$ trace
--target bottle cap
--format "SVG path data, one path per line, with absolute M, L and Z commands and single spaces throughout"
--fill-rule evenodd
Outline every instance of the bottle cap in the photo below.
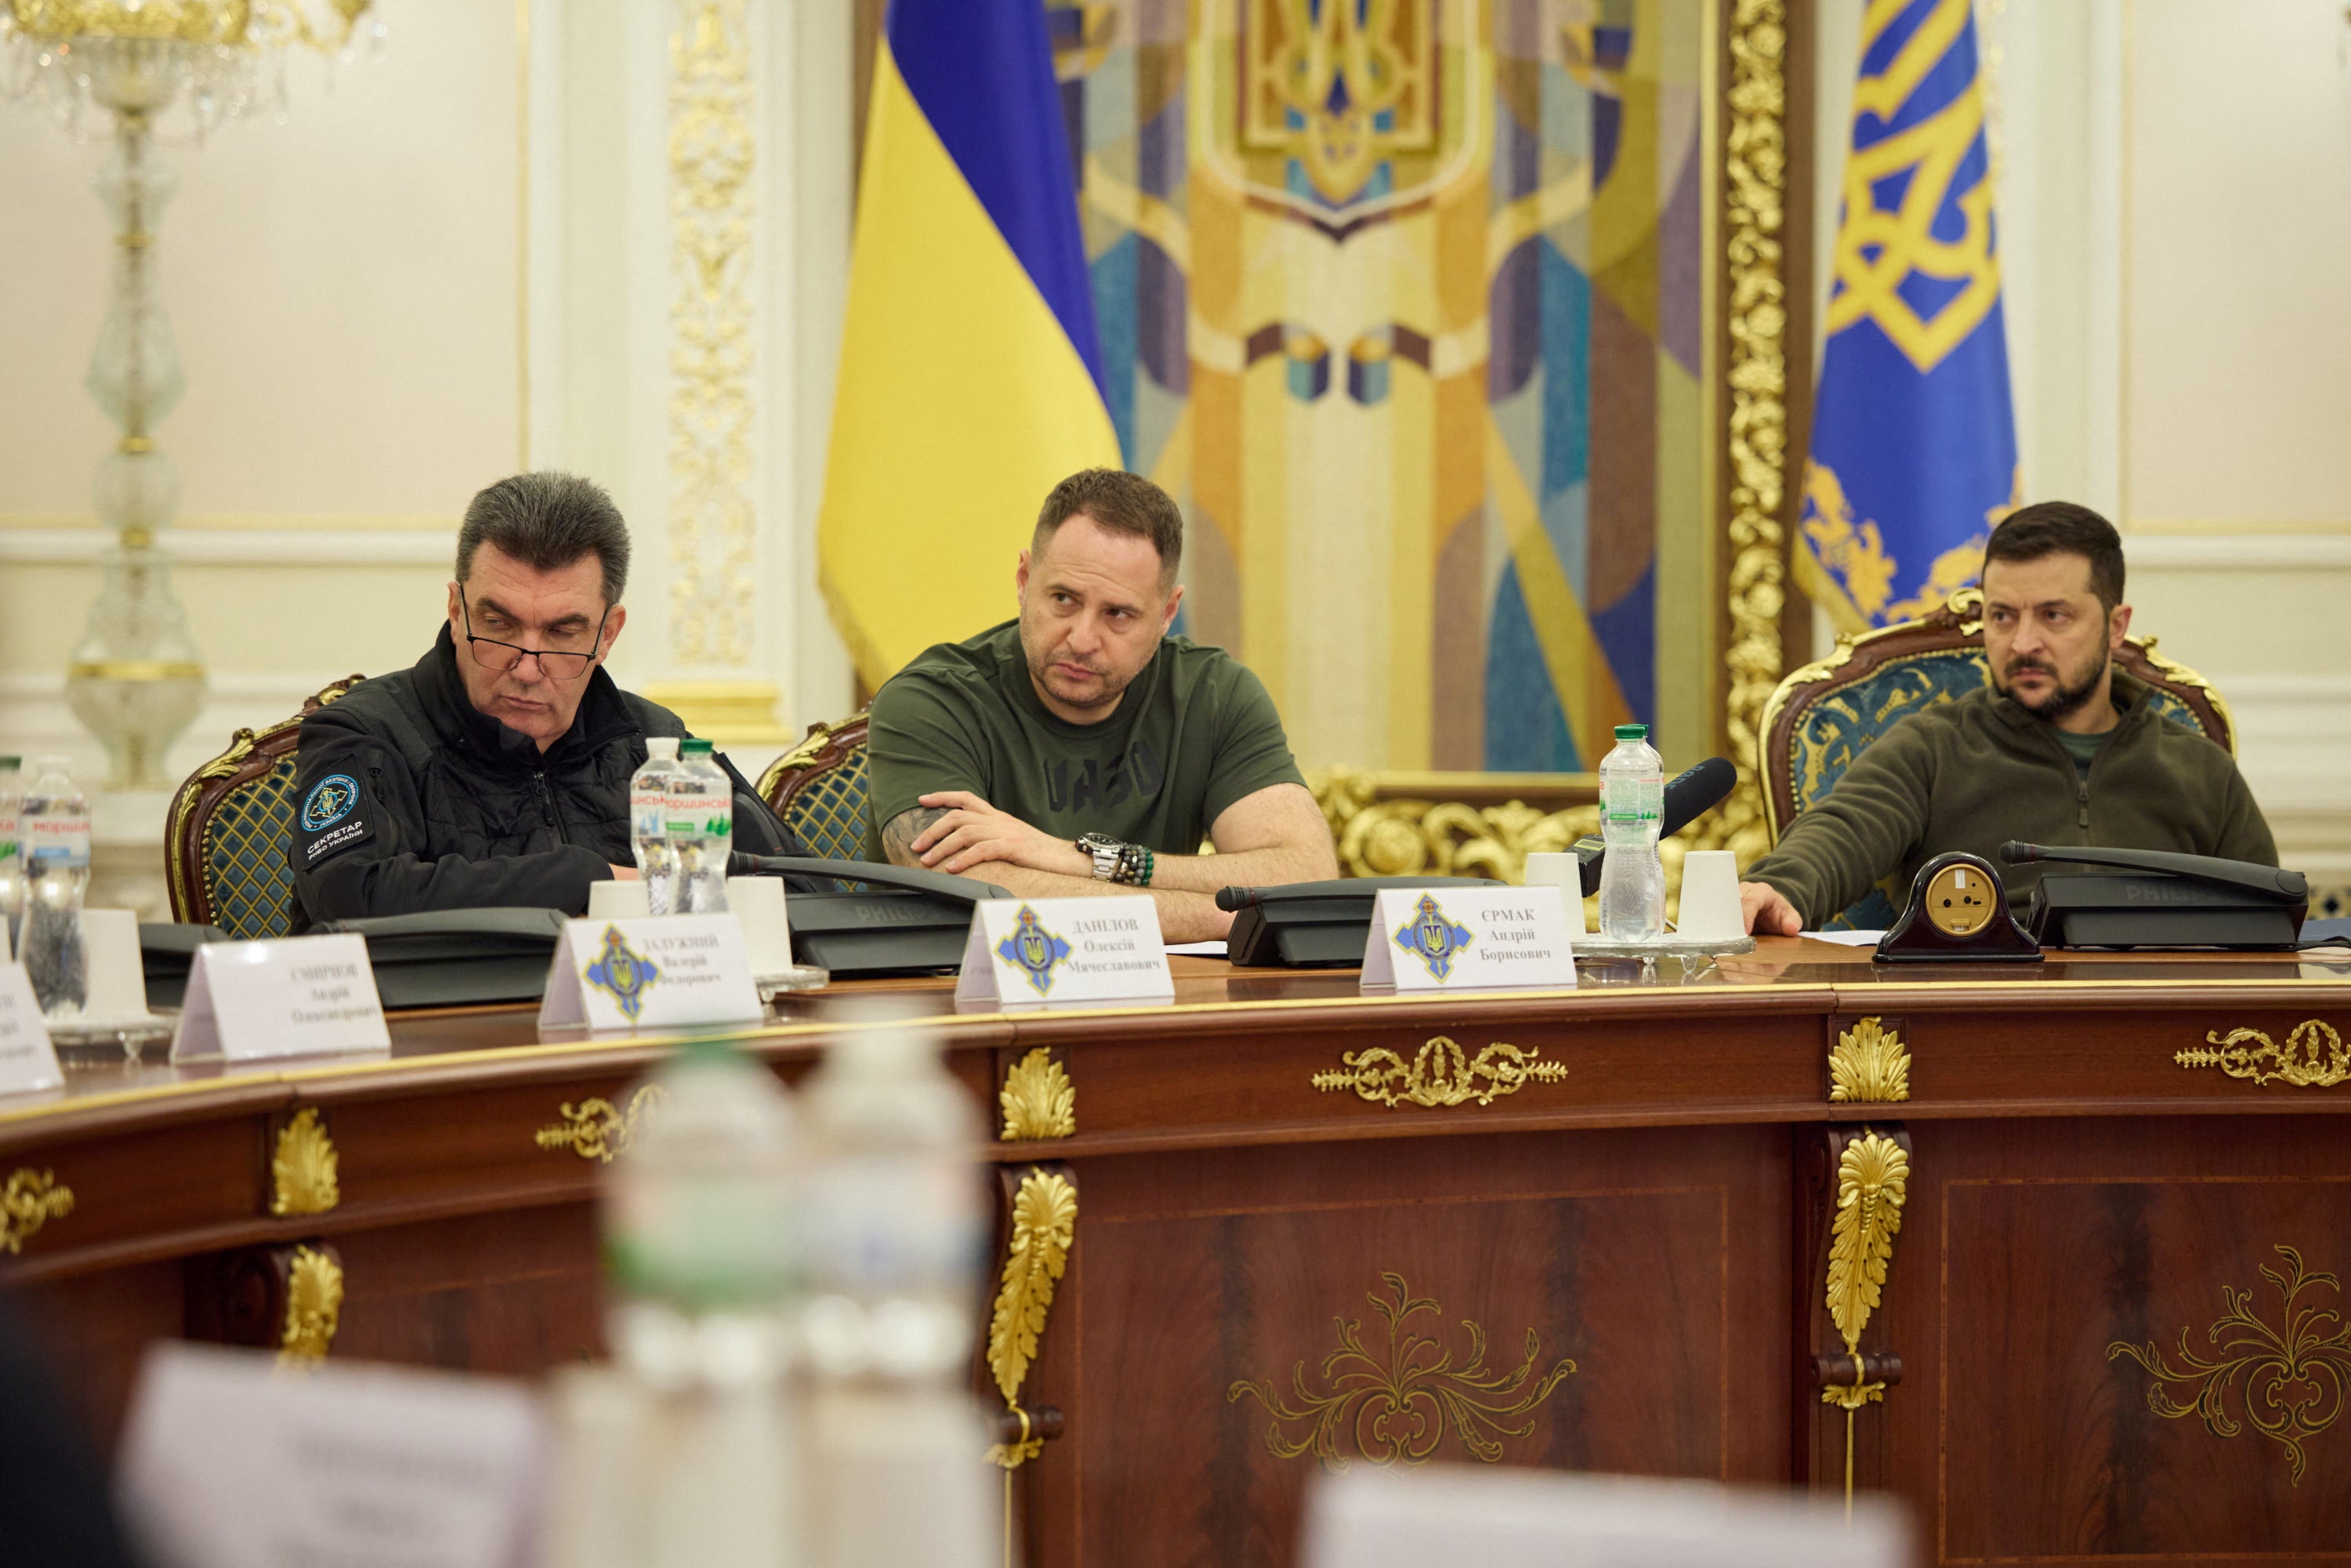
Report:
M 647 741 L 649 758 L 673 760 L 679 755 L 680 739 L 675 737 L 648 737 Z
M 1648 727 L 1644 724 L 1623 724 L 1614 727 L 1614 737 L 1620 741 L 1646 741 L 1648 734 Z
M 713 752 L 713 742 L 705 738 L 687 738 L 683 741 L 680 749 L 683 755 L 689 757 L 708 756 Z

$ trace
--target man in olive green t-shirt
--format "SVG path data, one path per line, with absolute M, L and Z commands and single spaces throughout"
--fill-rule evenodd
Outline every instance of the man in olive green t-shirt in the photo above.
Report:
M 869 733 L 869 854 L 897 863 L 973 876 L 1033 897 L 1149 892 L 1168 942 L 1221 938 L 1232 917 L 1214 905 L 1215 891 L 1336 877 L 1329 831 L 1290 753 L 1278 713 L 1258 677 L 1220 650 L 1167 635 L 1184 592 L 1175 580 L 1181 552 L 1181 516 L 1171 498 L 1146 479 L 1113 470 L 1081 470 L 1050 493 L 1015 574 L 1020 615 L 967 641 L 929 648 L 883 685 L 872 703 Z M 1196 854 L 1205 836 L 1217 854 Z

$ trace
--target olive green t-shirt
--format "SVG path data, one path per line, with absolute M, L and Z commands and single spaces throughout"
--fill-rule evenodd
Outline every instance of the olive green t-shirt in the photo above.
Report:
M 960 643 L 935 645 L 884 684 L 872 705 L 869 735 L 868 856 L 881 862 L 880 828 L 927 793 L 966 789 L 1030 824 L 1071 841 L 1091 831 L 1168 853 L 1196 853 L 1210 825 L 1229 806 L 1269 785 L 1302 782 L 1271 698 L 1255 674 L 1220 649 L 1167 637 L 1109 716 L 1092 725 L 1071 724 L 1050 714 L 1034 691 L 1015 622 L 1008 622 Z

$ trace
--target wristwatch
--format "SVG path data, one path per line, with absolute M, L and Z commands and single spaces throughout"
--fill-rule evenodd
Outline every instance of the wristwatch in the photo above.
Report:
M 1092 878 L 1123 885 L 1147 886 L 1151 882 L 1155 858 L 1150 850 L 1096 833 L 1087 833 L 1075 840 L 1075 847 L 1092 860 Z

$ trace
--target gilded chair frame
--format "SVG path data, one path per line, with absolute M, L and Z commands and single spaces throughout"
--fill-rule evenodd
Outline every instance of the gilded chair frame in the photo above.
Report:
M 1761 710 L 1763 803 L 1771 842 L 1776 844 L 1801 810 L 1804 780 L 1799 779 L 1795 737 L 1806 712 L 1815 705 L 1897 663 L 1930 657 L 1980 657 L 1982 642 L 1981 592 L 1977 587 L 1961 588 L 1928 615 L 1855 636 L 1841 637 L 1833 655 L 1796 670 L 1779 684 Z M 2237 731 L 2232 715 L 2223 696 L 2197 672 L 2158 653 L 2155 636 L 2127 636 L 2115 664 L 2150 685 L 2168 693 L 2192 712 L 2206 735 L 2234 755 Z
M 234 795 L 267 779 L 282 763 L 289 766 L 297 752 L 302 720 L 343 695 L 364 677 L 356 674 L 333 683 L 305 700 L 298 715 L 261 729 L 238 728 L 226 750 L 199 767 L 176 790 L 167 817 L 165 852 L 170 901 L 174 922 L 216 925 L 225 907 L 220 887 L 214 886 L 212 862 L 214 820 L 222 805 Z

